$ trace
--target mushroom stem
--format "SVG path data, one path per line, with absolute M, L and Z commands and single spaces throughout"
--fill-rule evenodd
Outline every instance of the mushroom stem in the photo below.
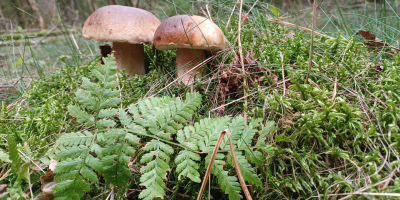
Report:
M 194 81 L 194 75 L 198 78 L 202 77 L 202 72 L 203 66 L 201 66 L 197 68 L 186 74 L 185 73 L 190 70 L 202 61 L 206 59 L 205 53 L 204 50 L 200 50 L 196 49 L 197 50 L 189 49 L 177 49 L 176 56 L 176 67 L 178 78 L 180 77 L 180 79 L 185 85 L 189 85 L 193 83 Z M 195 74 L 198 73 L 197 75 Z
M 133 44 L 127 43 L 113 42 L 113 46 L 112 48 L 114 52 L 115 59 L 117 67 L 119 71 L 125 70 L 126 73 L 131 76 L 136 74 L 140 75 L 144 75 L 145 73 L 145 63 L 144 48 L 143 44 Z

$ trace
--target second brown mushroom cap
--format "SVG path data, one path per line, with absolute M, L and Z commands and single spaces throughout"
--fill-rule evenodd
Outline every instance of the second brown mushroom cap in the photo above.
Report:
M 177 49 L 176 58 L 176 68 L 178 71 L 177 75 L 184 84 L 188 85 L 193 83 L 195 74 L 199 72 L 201 77 L 202 67 L 199 67 L 189 72 L 199 61 L 203 61 L 206 58 L 204 50 L 211 51 L 218 51 L 224 49 L 226 46 L 226 40 L 224 35 L 220 28 L 210 20 L 201 16 L 191 15 L 178 15 L 169 18 L 162 22 L 155 32 L 154 37 L 154 44 L 157 49 L 162 50 L 166 50 Z

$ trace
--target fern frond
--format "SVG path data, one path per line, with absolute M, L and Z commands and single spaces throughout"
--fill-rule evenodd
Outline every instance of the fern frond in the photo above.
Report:
M 102 119 L 98 120 L 98 121 L 96 125 L 96 128 L 101 129 L 109 127 L 111 127 L 111 128 L 115 126 L 117 124 L 112 120 L 105 119 Z
M 199 134 L 194 134 L 196 130 L 193 126 L 185 126 L 183 130 L 179 130 L 177 133 L 177 137 L 176 138 L 178 142 L 190 149 L 194 151 L 198 150 L 197 142 L 203 138 L 198 135 Z
M 109 82 L 115 81 L 117 78 L 115 75 L 117 71 L 115 65 L 116 64 L 114 60 L 115 60 L 115 58 L 114 56 L 110 56 L 106 58 L 103 58 L 104 64 L 105 65 L 98 65 L 98 67 L 94 69 L 92 69 L 92 73 L 98 78 L 100 82 L 108 83 Z
M 200 160 L 200 156 L 198 154 L 188 150 L 184 149 L 185 150 L 181 150 L 175 160 L 175 162 L 177 165 L 176 171 L 179 173 L 178 178 L 180 181 L 180 177 L 183 176 L 190 178 L 193 181 L 199 183 L 201 182 L 200 175 L 198 171 L 197 170 L 199 167 L 197 163 L 194 161 L 198 161 Z
M 186 96 L 186 100 L 187 101 L 183 102 L 180 100 L 173 101 L 163 109 L 164 113 L 164 115 L 159 115 L 157 118 L 160 127 L 161 128 L 159 129 L 172 134 L 175 134 L 177 129 L 181 129 L 182 127 L 181 123 L 182 124 L 186 122 L 186 119 L 190 118 L 190 115 L 193 114 L 196 109 L 200 106 L 201 102 L 201 95 L 198 93 L 195 93 L 191 94 L 187 94 Z
M 78 106 L 69 105 L 68 110 L 70 115 L 78 118 L 78 122 L 80 123 L 84 123 L 86 127 L 92 126 L 94 123 L 94 117 L 91 115 L 90 115 L 84 111 L 81 111 L 81 108 Z
M 265 126 L 266 127 L 263 127 L 260 133 L 260 135 L 255 146 L 256 148 L 265 147 L 266 145 L 266 139 L 268 135 L 269 134 L 275 132 L 275 122 L 273 121 L 268 121 Z
M 83 176 L 77 175 L 74 180 L 67 180 L 59 182 L 54 188 L 54 192 L 53 195 L 57 197 L 55 200 L 60 199 L 80 199 L 83 197 L 85 192 L 89 192 L 90 190 L 90 184 L 82 177 Z
M 120 153 L 116 155 L 111 155 L 107 156 L 102 159 L 104 167 L 103 168 L 102 172 L 104 173 L 104 177 L 106 181 L 108 184 L 112 184 L 116 186 L 123 186 L 127 184 L 131 177 L 131 173 L 127 164 L 127 160 L 128 161 L 130 157 L 125 155 L 124 153 Z
M 238 149 L 242 149 L 240 150 L 247 149 L 251 149 L 251 142 L 256 132 L 255 128 L 254 130 L 251 124 L 249 124 L 243 131 L 240 135 L 240 137 L 237 141 L 237 145 Z
M 110 117 L 115 115 L 118 111 L 117 109 L 104 109 L 100 110 L 100 111 L 98 115 L 98 119 L 99 117 L 100 119 Z
M 104 108 L 115 107 L 121 102 L 121 99 L 119 98 L 108 98 L 110 99 L 102 100 L 100 102 L 100 108 Z
M 246 181 L 254 185 L 262 185 L 262 184 L 256 173 L 254 169 L 246 159 L 246 157 L 242 155 L 242 152 L 240 151 L 235 151 L 236 158 L 237 160 L 244 179 Z M 228 163 L 233 166 L 234 165 L 231 154 L 229 154 L 228 159 Z
M 101 172 L 103 168 L 103 166 L 101 162 L 98 158 L 96 158 L 90 154 L 89 154 L 86 156 L 85 163 L 93 169 L 99 172 Z
M 152 200 L 153 198 L 160 197 L 164 197 L 165 195 L 165 184 L 162 179 L 166 177 L 166 171 L 171 169 L 170 168 L 168 164 L 168 163 L 157 157 L 156 158 L 156 159 L 150 162 L 144 167 L 139 170 L 144 174 L 142 174 L 140 179 L 141 183 L 140 185 L 146 186 L 146 189 L 141 192 L 139 196 L 139 198 L 146 200 Z
M 121 123 L 123 126 L 127 126 L 127 125 L 131 124 L 132 120 L 132 119 L 127 113 L 124 109 L 120 109 L 119 112 L 119 119 Z
M 90 169 L 86 166 L 83 159 L 79 158 L 73 159 L 69 158 L 65 160 L 58 163 L 54 171 L 57 174 L 54 178 L 55 181 L 59 182 L 54 188 L 54 194 L 57 198 L 55 199 L 79 199 L 83 197 L 84 193 L 90 191 L 90 185 L 87 180 L 89 180 L 94 183 L 98 182 L 97 175 Z
M 74 170 L 64 173 L 62 173 L 55 175 L 54 180 L 55 181 L 59 182 L 68 180 L 72 180 L 77 176 L 79 175 L 79 170 Z
M 143 173 L 140 178 L 141 184 L 147 188 L 142 191 L 139 197 L 146 200 L 150 200 L 156 197 L 163 197 L 165 194 L 165 184 L 162 179 L 166 177 L 167 170 L 170 170 L 170 167 L 167 162 L 169 162 L 170 158 L 169 156 L 174 152 L 172 147 L 158 140 L 153 140 L 148 142 L 142 151 L 148 152 L 141 157 L 140 163 L 149 163 L 144 167 L 139 170 Z
M 186 119 L 188 119 L 194 112 L 201 103 L 201 95 L 197 93 L 192 94 L 188 94 L 186 102 L 184 102 L 179 99 L 173 99 L 169 97 L 159 98 L 153 98 L 149 100 L 145 100 L 138 103 L 138 109 L 132 106 L 130 108 L 130 112 L 135 114 L 135 118 L 134 123 L 148 128 L 148 131 L 154 135 L 163 139 L 170 140 L 172 139 L 170 135 L 176 133 L 178 129 L 183 128 L 182 124 L 186 123 Z M 138 110 L 141 114 L 140 117 L 136 117 L 138 114 Z
M 239 193 L 240 193 L 241 189 L 240 184 L 235 176 L 229 176 L 227 170 L 226 172 L 223 168 L 225 164 L 226 163 L 222 160 L 225 156 L 222 154 L 218 153 L 216 156 L 211 172 L 218 177 L 218 183 L 221 187 L 222 191 L 229 195 L 229 199 L 232 200 L 239 200 L 243 198 Z M 206 157 L 206 165 L 208 165 L 211 156 L 210 155 Z
M 74 159 L 69 158 L 65 160 L 58 163 L 56 169 L 55 167 L 54 173 L 58 174 L 61 173 L 67 173 L 74 170 L 79 170 L 81 165 L 83 164 L 83 159 L 79 158 L 76 158 Z
M 235 146 L 240 138 L 245 126 L 246 121 L 245 121 L 243 117 L 240 116 L 234 117 L 228 125 L 229 130 L 231 134 L 232 142 Z M 223 139 L 222 143 L 221 141 L 220 149 L 225 150 L 230 150 L 229 138 L 226 135 Z
M 59 160 L 64 160 L 70 158 L 76 158 L 87 155 L 89 151 L 89 149 L 88 148 L 82 145 L 78 146 L 67 147 L 58 152 L 54 157 L 54 159 Z
M 69 146 L 83 145 L 90 146 L 92 142 L 94 137 L 93 134 L 87 131 L 83 131 L 85 132 L 74 132 L 62 135 L 57 141 L 57 143 L 62 145 Z
M 89 109 L 93 110 L 97 110 L 99 109 L 99 105 L 98 98 L 93 97 L 91 92 L 86 90 L 83 90 L 79 88 L 75 93 L 77 101 L 83 105 L 87 106 Z
M 214 149 L 216 143 L 219 137 L 220 133 L 228 127 L 226 122 L 230 121 L 228 117 L 223 117 L 214 119 L 209 118 L 203 119 L 198 122 L 194 126 L 196 130 L 195 134 L 198 135 L 203 138 L 203 139 L 198 142 L 199 148 L 201 150 L 204 152 L 212 153 Z
M 83 82 L 81 86 L 85 88 L 93 95 L 97 96 L 97 97 L 101 96 L 101 92 L 102 90 L 101 86 L 97 85 L 99 84 L 93 83 L 87 78 L 86 77 L 82 77 Z
M 69 112 L 71 116 L 77 117 L 79 123 L 84 123 L 86 127 L 91 127 L 92 133 L 88 131 L 66 134 L 60 137 L 57 141 L 60 151 L 53 157 L 60 161 L 53 173 L 56 173 L 55 180 L 60 182 L 54 188 L 56 199 L 78 199 L 83 197 L 84 193 L 90 191 L 90 184 L 99 182 L 97 172 L 101 172 L 107 182 L 116 186 L 120 186 L 124 185 L 129 181 L 131 174 L 127 165 L 127 162 L 135 151 L 131 145 L 138 143 L 138 138 L 120 129 L 112 129 L 106 132 L 98 133 L 99 129 L 112 128 L 116 125 L 115 121 L 107 118 L 111 117 L 117 114 L 118 110 L 109 107 L 116 107 L 122 100 L 118 98 L 120 91 L 115 89 L 119 82 L 117 80 L 114 58 L 111 55 L 109 58 L 103 59 L 106 65 L 101 65 L 91 71 L 101 81 L 98 83 L 93 83 L 88 78 L 83 77 L 82 89 L 78 89 L 75 94 L 80 106 L 69 106 Z M 94 112 L 97 116 L 90 114 Z
M 110 184 L 117 186 L 122 186 L 127 184 L 131 177 L 131 174 L 128 166 L 128 162 L 131 156 L 135 153 L 135 149 L 131 145 L 138 143 L 138 139 L 130 138 L 130 136 L 133 137 L 121 129 L 112 129 L 107 132 L 101 137 L 103 141 L 108 141 L 109 144 L 105 146 L 102 150 L 102 156 L 106 156 L 101 159 L 103 167 L 103 171 L 105 180 Z M 118 141 L 120 143 L 113 143 Z M 124 139 L 128 138 L 127 141 Z

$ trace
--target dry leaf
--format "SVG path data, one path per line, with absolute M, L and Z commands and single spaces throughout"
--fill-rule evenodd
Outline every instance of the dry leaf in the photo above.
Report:
M 34 165 L 30 167 L 32 169 L 30 170 L 37 171 L 42 171 L 42 169 L 44 169 L 48 166 L 46 164 L 40 163 L 39 162 L 38 166 Z
M 50 165 L 48 167 L 49 170 L 54 171 L 54 170 L 58 163 L 58 161 L 54 160 L 50 160 Z
M 242 16 L 244 20 L 244 22 L 247 22 L 249 19 L 249 15 L 247 14 L 243 14 Z
M 294 39 L 296 35 L 295 35 L 294 31 L 290 30 L 286 30 L 288 31 L 285 31 L 285 34 L 290 38 Z
M 41 187 L 42 193 L 37 196 L 36 196 L 34 200 L 53 200 L 54 198 L 53 194 L 54 190 L 53 191 L 54 186 L 58 183 L 53 181 L 55 175 L 54 175 L 53 171 L 57 165 L 59 163 L 56 161 L 51 159 L 50 164 L 48 168 L 50 170 L 44 174 L 44 175 L 40 177 L 40 180 L 42 185 Z
M 293 125 L 294 124 L 291 120 L 287 119 L 284 119 L 283 122 L 284 124 Z
M 368 47 L 373 48 L 381 48 L 388 45 L 386 44 L 369 31 L 366 31 L 360 30 L 355 34 L 363 36 L 365 40 L 368 40 L 368 42 L 366 43 Z
M 7 184 L 0 184 L 0 194 L 4 193 L 4 191 L 5 193 L 8 186 Z
M 325 161 L 328 166 L 332 165 L 331 164 L 329 160 L 329 156 L 327 155 L 325 155 Z

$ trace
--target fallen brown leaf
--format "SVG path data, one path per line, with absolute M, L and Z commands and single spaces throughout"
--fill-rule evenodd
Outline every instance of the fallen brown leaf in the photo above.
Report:
M 295 35 L 294 31 L 290 30 L 287 30 L 285 33 L 288 37 L 294 39 L 296 35 Z
M 242 15 L 244 22 L 247 22 L 249 19 L 249 15 L 248 14 L 244 14 Z
M 53 200 L 54 198 L 53 194 L 54 190 L 53 189 L 57 183 L 53 181 L 54 179 L 55 174 L 53 172 L 58 163 L 57 161 L 51 159 L 50 164 L 48 168 L 50 170 L 44 174 L 44 175 L 40 177 L 41 184 L 42 186 L 41 187 L 42 193 L 38 195 L 33 199 L 35 200 Z
M 6 193 L 6 188 L 9 186 L 6 184 L 0 184 L 0 194 L 4 193 L 5 191 Z
M 385 47 L 389 47 L 398 51 L 398 48 L 393 47 L 386 43 L 385 43 L 374 35 L 374 34 L 369 31 L 367 31 L 359 30 L 356 34 L 356 35 L 360 35 L 368 42 L 364 43 L 370 48 L 379 49 Z M 393 57 L 394 53 L 389 49 L 388 49 L 384 51 L 384 53 L 392 57 Z

